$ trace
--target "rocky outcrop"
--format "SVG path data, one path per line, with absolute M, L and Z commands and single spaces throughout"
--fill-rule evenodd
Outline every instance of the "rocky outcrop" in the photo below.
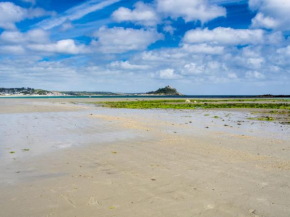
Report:
M 152 91 L 145 94 L 154 95 L 164 95 L 177 96 L 184 95 L 180 93 L 175 89 L 176 88 L 170 87 L 169 85 L 163 88 L 160 88 L 156 91 Z

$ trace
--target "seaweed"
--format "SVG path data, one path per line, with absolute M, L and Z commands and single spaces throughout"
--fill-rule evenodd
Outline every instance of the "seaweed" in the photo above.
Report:
M 240 108 L 263 109 L 274 109 L 279 110 L 283 109 L 286 110 L 290 110 L 290 103 L 283 103 L 279 102 L 275 103 L 255 103 L 253 102 L 249 103 L 245 101 L 243 103 L 237 102 L 234 100 L 229 101 L 225 103 L 225 101 L 221 101 L 218 103 L 216 103 L 216 100 L 209 101 L 212 103 L 184 103 L 184 100 L 149 100 L 145 101 L 144 99 L 139 101 L 129 101 L 107 102 L 102 102 L 94 103 L 101 105 L 105 107 L 116 108 L 139 109 L 212 109 L 235 108 Z
M 272 121 L 276 120 L 272 117 L 268 116 L 262 116 L 264 117 L 253 118 L 249 118 L 247 119 L 252 120 L 267 121 Z

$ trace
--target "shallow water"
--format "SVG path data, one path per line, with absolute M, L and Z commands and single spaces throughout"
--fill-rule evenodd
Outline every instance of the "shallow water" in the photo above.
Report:
M 216 110 L 167 110 L 155 109 L 149 110 L 115 109 L 96 107 L 88 104 L 86 109 L 75 112 L 43 112 L 0 114 L 0 174 L 1 183 L 14 183 L 22 179 L 29 179 L 42 178 L 54 176 L 61 176 L 62 174 L 44 174 L 37 172 L 32 168 L 22 168 L 23 163 L 34 158 L 38 161 L 39 157 L 44 157 L 51 153 L 74 148 L 90 145 L 99 146 L 122 141 L 129 143 L 134 143 L 141 140 L 149 140 L 150 137 L 158 137 L 159 133 L 166 133 L 181 136 L 189 136 L 193 138 L 206 137 L 213 134 L 217 138 L 229 137 L 254 138 L 258 137 L 267 140 L 276 140 L 275 144 L 279 149 L 280 140 L 290 141 L 290 126 L 281 124 L 274 122 L 269 122 L 248 120 L 247 118 L 254 116 L 249 112 L 224 111 Z M 121 122 L 127 124 L 132 125 L 120 125 Z M 21 169 L 21 174 L 15 173 Z M 244 149 L 240 145 L 237 149 Z
M 59 149 L 85 145 L 93 143 L 101 144 L 118 140 L 134 139 L 137 136 L 142 136 L 129 129 L 117 127 L 109 123 L 113 121 L 94 118 L 90 115 L 104 115 L 114 117 L 120 117 L 142 119 L 141 121 L 156 121 L 160 120 L 169 124 L 162 126 L 170 131 L 174 131 L 176 126 L 176 132 L 184 134 L 194 134 L 194 128 L 198 128 L 202 129 L 206 128 L 210 131 L 218 131 L 226 133 L 244 134 L 270 138 L 290 139 L 290 127 L 279 123 L 250 120 L 246 119 L 254 116 L 249 112 L 243 112 L 211 110 L 160 110 L 156 109 L 148 110 L 118 109 L 114 109 L 95 107 L 88 105 L 88 110 L 73 112 L 22 113 L 10 114 L 0 114 L 0 159 L 6 162 L 13 161 L 14 158 L 21 158 L 30 157 Z M 178 129 L 181 125 L 186 126 L 186 128 Z M 23 149 L 29 149 L 29 151 L 23 151 Z M 218 118 L 213 117 L 218 116 Z
M 42 154 L 59 149 L 90 144 L 95 143 L 96 145 L 117 140 L 124 140 L 136 137 L 133 133 L 125 129 L 115 129 L 106 125 L 104 121 L 97 119 L 91 118 L 89 113 L 86 111 L 84 112 L 61 112 L 39 113 L 0 114 L 1 121 L 0 126 L 0 159 L 6 162 L 13 161 L 14 158 L 24 158 Z M 26 151 L 23 149 L 30 149 Z

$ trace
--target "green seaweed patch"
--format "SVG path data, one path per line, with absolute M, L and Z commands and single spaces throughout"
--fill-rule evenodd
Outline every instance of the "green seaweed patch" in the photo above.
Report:
M 219 116 L 214 116 L 213 118 L 217 119 L 221 118 Z
M 290 111 L 284 110 L 283 111 L 279 110 L 271 110 L 270 113 L 273 114 L 289 114 L 290 116 Z
M 274 118 L 269 116 L 265 116 L 265 117 L 249 118 L 247 119 L 252 120 L 267 121 L 275 121 L 275 119 Z
M 131 101 L 127 99 L 127 101 L 111 102 L 85 102 L 83 103 L 96 104 L 101 104 L 106 105 L 119 103 L 120 104 L 125 103 L 125 102 L 130 104 L 133 103 L 133 104 L 137 102 L 148 104 L 172 103 L 181 104 L 195 104 L 196 106 L 204 104 L 207 105 L 210 103 L 236 103 L 255 102 L 259 103 L 264 102 L 285 103 L 290 102 L 290 100 L 288 99 L 191 99 L 191 102 L 195 102 L 193 103 L 187 103 L 185 99 L 167 100 L 151 100 L 139 99 L 135 99 L 135 101 Z M 75 102 L 70 102 L 75 104 L 77 103 Z
M 241 103 L 233 102 L 231 101 L 227 103 L 190 103 L 192 104 L 186 103 L 176 103 L 181 101 L 179 100 L 143 100 L 138 101 L 130 101 L 108 102 L 99 102 L 94 104 L 101 105 L 105 107 L 116 108 L 139 109 L 212 109 L 235 108 L 239 108 L 262 109 L 282 109 L 286 110 L 290 109 L 290 104 L 286 103 L 244 103 L 246 102 Z
M 14 154 L 16 152 L 12 151 L 11 150 L 10 154 Z
M 22 151 L 26 152 L 30 150 L 31 149 L 22 149 Z
M 281 124 L 286 125 L 290 125 L 290 124 L 289 120 L 288 122 L 281 122 Z

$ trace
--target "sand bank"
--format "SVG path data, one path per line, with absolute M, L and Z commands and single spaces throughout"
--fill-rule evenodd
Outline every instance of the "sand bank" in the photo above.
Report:
M 247 120 L 252 114 L 246 110 L 238 111 L 194 110 L 190 111 L 168 110 L 141 110 L 111 109 L 78 103 L 91 100 L 78 99 L 71 103 L 72 99 L 41 100 L 37 99 L 1 100 L 0 105 L 0 216 L 7 217 L 55 216 L 64 217 L 116 216 L 121 217 L 152 216 L 181 217 L 204 216 L 224 217 L 241 216 L 259 216 L 288 217 L 290 212 L 290 188 L 289 184 L 290 172 L 290 126 L 277 123 Z

